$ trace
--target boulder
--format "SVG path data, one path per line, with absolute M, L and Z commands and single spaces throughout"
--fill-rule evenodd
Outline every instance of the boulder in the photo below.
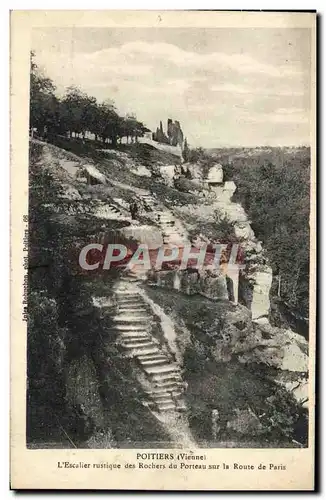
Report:
M 251 311 L 253 321 L 262 321 L 267 320 L 269 314 L 270 302 L 269 294 L 272 283 L 272 269 L 266 265 L 264 266 L 260 266 L 255 270 L 243 272 L 240 277 L 240 296 L 242 300 Z
M 172 187 L 174 183 L 175 171 L 175 165 L 158 165 L 157 168 L 159 174 L 162 178 L 164 183 L 168 186 Z
M 233 350 L 237 355 L 240 362 L 247 364 L 263 364 L 276 370 L 272 376 L 273 380 L 286 388 L 296 399 L 301 404 L 307 405 L 308 391 L 308 343 L 304 338 L 292 331 L 274 327 L 269 324 L 264 325 L 256 325 L 243 344 L 237 344 Z
M 151 172 L 146 166 L 142 165 L 138 165 L 131 169 L 131 171 L 132 173 L 138 176 L 145 177 L 151 177 Z
M 254 237 L 254 233 L 249 222 L 250 221 L 243 221 L 239 220 L 235 222 L 234 226 L 234 230 L 236 238 L 240 241 L 245 240 L 252 240 Z
M 207 180 L 208 184 L 221 184 L 223 181 L 223 168 L 221 164 L 214 164 L 210 169 L 207 176 Z

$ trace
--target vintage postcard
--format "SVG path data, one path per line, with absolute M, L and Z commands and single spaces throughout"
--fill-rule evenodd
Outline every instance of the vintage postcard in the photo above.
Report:
M 11 488 L 16 489 L 179 490 L 314 490 L 316 209 L 316 89 L 316 13 L 310 12 L 129 11 L 25 11 L 11 13 Z

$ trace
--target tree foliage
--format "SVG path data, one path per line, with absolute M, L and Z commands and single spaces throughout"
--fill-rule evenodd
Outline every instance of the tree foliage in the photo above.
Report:
M 70 137 L 74 136 L 85 138 L 87 133 L 94 134 L 95 140 L 101 139 L 103 143 L 108 141 L 114 146 L 125 137 L 128 141 L 135 142 L 149 129 L 133 115 L 123 117 L 119 115 L 112 101 L 97 102 L 96 98 L 88 95 L 75 86 L 68 87 L 64 96 L 60 99 L 55 95 L 56 88 L 51 79 L 44 76 L 35 62 L 35 56 L 32 51 L 30 70 L 30 127 L 33 132 L 36 128 L 38 136 L 46 138 L 51 134 L 62 134 Z
M 273 274 L 280 276 L 281 284 L 281 297 L 288 302 L 290 306 L 301 311 L 304 315 L 308 315 L 309 303 L 309 243 L 310 239 L 309 224 L 310 195 L 309 190 L 310 183 L 309 174 L 309 158 L 302 157 L 301 159 L 290 159 L 277 165 L 270 162 L 252 164 L 246 168 L 233 168 L 232 177 L 237 186 L 236 196 L 243 205 L 253 223 L 252 226 L 256 234 L 263 242 L 273 269 Z

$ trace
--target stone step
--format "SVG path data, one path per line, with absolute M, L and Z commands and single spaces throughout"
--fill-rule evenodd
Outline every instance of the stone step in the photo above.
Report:
M 114 315 L 113 319 L 115 322 L 122 323 L 139 323 L 143 322 L 147 323 L 152 319 L 148 316 L 134 315 L 128 315 L 125 313 L 122 314 Z
M 176 410 L 175 404 L 172 401 L 171 403 L 167 402 L 168 403 L 156 403 L 156 405 L 159 411 L 171 411 Z
M 133 342 L 137 342 L 142 343 L 148 342 L 150 341 L 153 345 L 152 337 L 149 335 L 136 334 L 138 335 L 136 336 L 135 336 L 123 334 L 119 336 L 119 338 L 123 343 L 127 343 L 129 344 Z
M 135 348 L 134 346 L 129 354 L 134 357 L 137 357 L 144 354 L 152 354 L 156 353 L 160 351 L 158 346 L 153 345 L 149 347 L 143 346 L 143 345 L 139 347 Z
M 145 326 L 144 328 L 144 326 L 140 324 L 136 325 L 128 324 L 116 324 L 114 328 L 119 331 L 121 332 L 128 331 L 132 332 L 133 331 L 147 331 L 145 327 L 146 327 L 146 323 Z
M 151 354 L 145 355 L 143 355 L 138 358 L 141 360 L 148 360 L 159 359 L 163 359 L 167 360 L 168 359 L 166 355 L 161 352 L 157 353 L 159 354 L 153 355 L 149 355 Z
M 151 380 L 152 384 L 152 386 L 151 390 L 156 391 L 161 391 L 176 392 L 180 391 L 184 392 L 184 386 L 181 376 L 176 378 L 165 380 Z
M 175 363 L 170 363 L 168 360 L 167 363 L 166 362 L 165 366 L 157 367 L 153 366 L 148 368 L 148 372 L 153 374 L 158 373 L 180 371 L 180 370 L 179 366 Z
M 143 306 L 143 308 L 145 304 L 141 297 L 140 297 L 138 293 L 137 296 L 131 296 L 133 297 L 119 295 L 118 297 L 118 301 L 117 302 L 119 306 L 123 306 L 127 307 L 134 306 Z
M 151 341 L 149 340 L 140 341 L 142 340 L 137 340 L 133 341 L 131 340 L 126 342 L 125 341 L 121 342 L 124 348 L 125 347 L 127 349 L 131 349 L 133 350 L 141 348 L 145 348 L 149 349 L 153 347 L 153 345 Z
M 139 360 L 143 367 L 144 366 L 160 366 L 165 365 L 170 362 L 166 359 L 168 358 L 164 358 L 160 359 L 155 359 Z
M 157 402 L 170 400 L 170 401 L 174 402 L 174 404 L 178 405 L 181 400 L 182 402 L 182 395 L 181 393 L 177 395 L 173 395 L 169 392 L 165 392 L 164 394 L 151 394 L 147 395 L 154 401 Z
M 154 397 L 156 395 L 160 396 L 161 395 L 165 395 L 169 393 L 169 390 L 162 388 L 153 388 L 146 391 L 145 391 L 149 396 Z
M 146 367 L 146 371 L 151 374 L 155 375 L 157 374 L 168 373 L 172 373 L 179 372 L 180 370 L 178 366 L 178 365 L 171 363 L 168 362 L 160 366 L 150 366 Z
M 151 338 L 149 337 L 124 337 L 120 337 L 120 343 L 125 347 L 131 348 L 140 346 L 147 345 L 147 346 L 152 345 Z
M 149 311 L 145 308 L 137 307 L 138 306 L 132 307 L 122 306 L 118 306 L 117 313 L 118 314 L 122 314 L 131 315 L 135 314 L 136 315 L 145 314 Z
M 181 382 L 181 378 L 177 379 L 174 378 L 172 379 L 153 380 L 154 388 L 156 388 L 162 390 L 162 389 L 172 391 L 177 391 L 180 387 Z
M 145 346 L 149 347 L 153 345 L 153 344 L 150 338 L 143 338 L 145 337 L 137 338 L 126 338 L 124 337 L 120 339 L 121 344 L 125 346 L 126 347 L 131 348 L 135 347 L 136 348 L 141 346 Z
M 127 311 L 129 311 L 133 314 L 138 311 L 143 313 L 144 312 L 148 311 L 149 307 L 143 302 L 139 301 L 133 302 L 130 301 L 126 302 L 123 300 L 119 300 L 117 304 L 119 308 L 119 310 L 123 309 Z
M 167 396 L 157 398 L 153 399 L 154 402 L 159 405 L 165 404 L 167 403 L 175 405 L 176 404 L 173 400 L 169 395 L 165 395 Z
M 121 334 L 121 338 L 126 339 L 147 338 L 151 338 L 151 336 L 146 331 L 142 332 L 138 331 L 133 331 L 135 332 L 124 332 Z
M 171 383 L 180 381 L 180 377 L 175 373 L 169 373 L 155 374 L 154 376 L 146 372 L 147 375 L 152 383 L 155 384 L 159 383 L 163 388 L 162 384 L 167 383 Z M 146 371 L 144 367 L 143 369 Z
M 160 391 L 162 392 L 152 393 L 149 395 L 156 401 L 157 399 L 157 401 L 166 399 L 173 400 L 171 392 L 165 391 Z

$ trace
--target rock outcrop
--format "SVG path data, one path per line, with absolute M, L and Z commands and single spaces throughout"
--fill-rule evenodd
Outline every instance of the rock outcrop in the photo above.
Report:
M 153 140 L 161 143 L 168 144 L 171 146 L 179 146 L 182 150 L 184 137 L 179 121 L 175 120 L 174 122 L 170 117 L 167 122 L 167 133 L 164 132 L 163 127 L 162 121 L 160 121 L 160 126 L 156 130 L 156 131 L 152 136 Z

